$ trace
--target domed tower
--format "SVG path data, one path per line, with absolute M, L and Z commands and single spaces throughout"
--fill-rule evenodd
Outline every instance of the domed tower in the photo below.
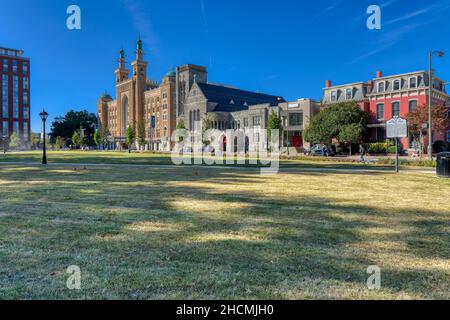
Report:
M 175 81 L 176 77 L 176 70 L 174 69 L 170 69 L 172 70 L 168 70 L 170 71 L 166 73 L 163 79 L 163 84 L 173 81 Z
M 108 105 L 109 102 L 113 101 L 112 97 L 107 93 L 106 92 L 99 98 L 98 102 L 99 128 L 99 129 L 108 128 L 108 118 L 109 114 Z

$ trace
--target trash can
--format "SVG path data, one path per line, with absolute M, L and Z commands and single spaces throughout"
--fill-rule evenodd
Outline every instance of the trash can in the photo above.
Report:
M 450 152 L 443 152 L 438 154 L 437 161 L 437 174 L 439 177 L 450 178 Z

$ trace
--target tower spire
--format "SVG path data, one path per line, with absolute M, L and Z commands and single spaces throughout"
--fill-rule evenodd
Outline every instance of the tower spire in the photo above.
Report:
M 143 44 L 140 34 L 137 42 L 136 56 L 137 60 L 142 60 L 143 52 Z

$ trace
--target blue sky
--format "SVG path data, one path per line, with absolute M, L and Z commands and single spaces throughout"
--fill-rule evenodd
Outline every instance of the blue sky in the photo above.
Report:
M 149 77 L 158 80 L 171 68 L 186 63 L 204 65 L 208 68 L 210 81 L 233 85 L 246 89 L 280 95 L 290 100 L 305 97 L 320 99 L 325 80 L 330 78 L 335 84 L 369 80 L 379 68 L 386 74 L 392 74 L 419 70 L 427 67 L 427 53 L 430 48 L 447 51 L 447 56 L 434 64 L 439 76 L 450 80 L 450 25 L 447 18 L 450 13 L 450 0 L 357 0 L 333 0 L 313 1 L 283 0 L 176 0 L 166 1 L 144 0 L 42 0 L 0 1 L 4 9 L 0 11 L 0 46 L 23 49 L 31 60 L 32 112 L 32 131 L 40 131 L 39 111 L 45 106 L 52 117 L 62 115 L 70 109 L 87 109 L 95 113 L 97 98 L 105 90 L 114 95 L 114 70 L 117 65 L 118 52 L 123 45 L 129 63 L 133 60 L 135 43 L 140 33 L 144 41 L 145 57 L 149 64 Z M 366 9 L 371 3 L 382 6 L 382 30 L 369 31 L 366 26 Z M 82 12 L 82 31 L 69 31 L 66 27 L 66 8 L 72 4 L 80 5 Z

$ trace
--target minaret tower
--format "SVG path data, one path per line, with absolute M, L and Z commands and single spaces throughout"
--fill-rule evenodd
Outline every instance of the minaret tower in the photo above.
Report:
M 116 83 L 120 83 L 124 81 L 128 80 L 129 74 L 130 71 L 125 68 L 125 52 L 123 48 L 120 51 L 119 64 L 119 68 L 115 70 L 116 79 Z
M 133 78 L 134 99 L 135 105 L 133 119 L 135 122 L 137 130 L 139 126 L 145 124 L 144 117 L 145 93 L 147 80 L 146 76 L 147 72 L 147 62 L 143 60 L 143 44 L 140 38 L 137 42 L 136 56 L 136 60 L 132 62 Z

